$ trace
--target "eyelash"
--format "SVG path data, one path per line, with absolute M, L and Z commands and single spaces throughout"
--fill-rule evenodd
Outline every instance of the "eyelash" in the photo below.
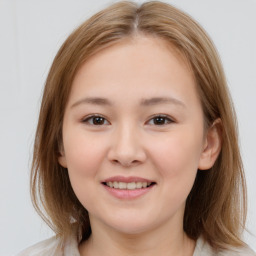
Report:
M 99 126 L 106 125 L 106 122 L 105 124 L 106 121 L 108 126 L 110 123 L 107 119 L 100 115 L 91 115 L 82 120 L 82 122 L 93 126 Z M 166 125 L 172 123 L 174 123 L 173 119 L 166 115 L 159 114 L 150 118 L 146 123 L 150 123 L 148 122 L 153 121 L 154 123 L 149 125 L 151 125 L 161 126 Z M 164 121 L 164 123 L 158 124 L 155 123 L 158 122 L 160 121 Z M 103 120 L 103 123 L 94 123 L 94 121 L 98 122 L 102 122 Z M 101 119 L 97 121 L 96 118 L 97 118 Z M 158 121 L 157 120 L 158 118 Z M 157 122 L 154 122 L 155 121 Z
M 82 120 L 82 122 L 87 124 L 88 123 L 89 125 L 100 126 L 104 124 L 106 120 L 108 123 L 109 124 L 110 124 L 107 120 L 107 119 L 100 115 L 92 115 L 90 116 L 89 116 Z M 102 124 L 97 124 L 93 123 L 93 122 L 96 118 L 100 118 L 102 122 L 103 119 L 104 123 Z M 90 122 L 91 120 L 92 122 Z
M 157 114 L 159 115 L 156 115 L 150 118 L 148 122 L 147 120 L 147 124 L 149 121 L 153 121 L 153 124 L 151 125 L 161 126 L 169 124 L 174 122 L 173 119 L 172 120 L 169 116 L 161 114 Z M 164 120 L 164 124 L 157 124 L 155 123 L 154 120 L 156 121 L 156 119 Z

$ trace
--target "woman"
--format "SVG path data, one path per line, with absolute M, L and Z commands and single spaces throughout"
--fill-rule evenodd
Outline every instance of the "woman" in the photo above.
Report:
M 240 238 L 245 225 L 246 205 L 246 189 L 243 169 L 238 146 L 235 116 L 219 57 L 210 39 L 201 27 L 186 14 L 167 4 L 155 1 L 138 6 L 131 2 L 119 2 L 96 14 L 74 31 L 64 43 L 54 61 L 47 79 L 42 102 L 35 142 L 31 181 L 32 199 L 38 212 L 55 232 L 57 236 L 36 245 L 24 251 L 20 255 L 180 255 L 255 255 Z

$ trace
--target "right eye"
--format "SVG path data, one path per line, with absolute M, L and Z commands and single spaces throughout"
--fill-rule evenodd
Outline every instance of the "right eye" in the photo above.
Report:
M 82 120 L 82 122 L 90 125 L 98 125 L 96 126 L 108 125 L 110 124 L 104 117 L 96 115 L 91 115 L 93 116 L 86 117 L 86 118 Z

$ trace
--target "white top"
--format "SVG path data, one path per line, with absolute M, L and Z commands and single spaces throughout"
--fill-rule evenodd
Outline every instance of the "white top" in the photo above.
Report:
M 55 236 L 51 238 L 38 243 L 26 249 L 16 256 L 80 256 L 78 248 L 78 243 L 74 235 L 64 243 L 63 249 L 58 249 L 59 241 Z M 197 241 L 195 249 L 193 256 L 256 256 L 256 254 L 249 248 L 244 248 L 240 249 L 234 248 L 230 250 L 226 250 L 218 253 L 218 254 L 214 253 L 211 247 L 200 237 Z

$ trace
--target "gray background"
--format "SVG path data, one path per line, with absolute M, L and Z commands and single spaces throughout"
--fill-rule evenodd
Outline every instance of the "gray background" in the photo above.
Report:
M 32 153 L 33 140 L 39 109 L 42 90 L 50 65 L 59 47 L 72 30 L 91 15 L 114 1 L 106 0 L 97 1 L 73 0 L 0 0 L 0 163 L 1 167 L 0 176 L 0 255 L 12 255 L 24 248 L 50 236 L 53 234 L 37 215 L 31 204 L 29 194 L 29 171 Z M 255 149 L 256 139 L 256 99 L 256 0 L 170 0 L 165 2 L 171 3 L 191 14 L 208 32 L 217 46 L 223 62 L 231 92 L 233 97 L 239 120 L 241 148 L 247 177 L 249 202 L 247 226 L 249 231 L 256 236 L 256 203 L 255 199 L 256 189 Z M 256 250 L 256 237 L 246 231 L 244 236 L 249 245 Z

